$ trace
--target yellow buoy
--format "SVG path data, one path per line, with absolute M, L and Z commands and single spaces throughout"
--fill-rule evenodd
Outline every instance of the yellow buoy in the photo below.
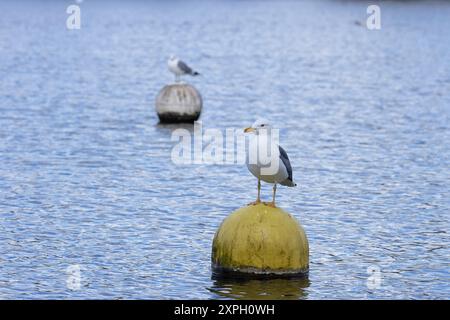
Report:
M 273 208 L 262 203 L 257 205 L 252 205 L 238 209 L 224 220 L 215 235 L 212 248 L 212 268 L 216 275 L 226 274 L 271 275 L 277 276 L 284 275 L 307 275 L 309 267 L 309 247 L 306 235 L 302 227 L 294 217 L 280 208 Z

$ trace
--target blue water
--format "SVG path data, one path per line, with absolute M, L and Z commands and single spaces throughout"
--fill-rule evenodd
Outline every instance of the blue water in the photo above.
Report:
M 381 2 L 382 30 L 370 31 L 365 28 L 367 1 L 214 1 L 157 3 L 133 1 L 122 2 L 85 0 L 81 5 L 81 30 L 66 30 L 66 8 L 71 1 L 1 1 L 0 10 L 0 299 L 65 298 L 133 299 L 228 298 L 323 299 L 450 299 L 449 245 L 450 177 L 450 2 Z M 297 218 L 305 228 L 310 242 L 310 279 L 236 282 L 211 280 L 210 253 L 212 239 L 219 224 L 232 211 L 256 198 L 256 182 L 243 165 L 176 165 L 171 162 L 171 131 L 179 126 L 159 126 L 153 101 L 160 88 L 174 79 L 165 68 L 169 54 L 176 52 L 203 75 L 189 80 L 203 94 L 204 108 L 201 119 L 205 128 L 245 128 L 262 115 L 281 128 L 281 143 L 289 154 L 298 188 L 278 188 L 278 204 Z M 80 268 L 80 286 L 70 286 L 70 268 Z M 262 186 L 264 199 L 270 198 L 270 185 Z

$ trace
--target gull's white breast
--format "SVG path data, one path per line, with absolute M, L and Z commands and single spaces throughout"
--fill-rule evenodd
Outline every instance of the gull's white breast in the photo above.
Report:
M 289 176 L 286 167 L 280 158 L 279 147 L 273 143 L 267 143 L 269 138 L 259 135 L 261 136 L 252 136 L 251 139 L 249 147 L 247 150 L 247 159 L 246 163 L 249 170 L 254 176 L 268 183 L 279 183 L 286 180 Z M 264 148 L 264 146 L 270 146 L 271 147 Z M 252 140 L 252 139 L 256 139 L 258 141 Z
M 183 73 L 183 72 L 178 66 L 178 59 L 169 59 L 168 62 L 168 67 L 171 72 L 177 75 L 182 75 Z

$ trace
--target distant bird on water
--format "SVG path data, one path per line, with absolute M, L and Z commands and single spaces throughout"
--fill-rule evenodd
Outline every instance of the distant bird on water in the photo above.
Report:
M 175 74 L 175 82 L 179 82 L 180 80 L 180 76 L 185 75 L 197 76 L 199 73 L 190 68 L 187 64 L 178 58 L 174 55 L 171 55 L 168 61 L 168 67 L 171 72 Z
M 272 202 L 266 204 L 275 208 L 275 200 L 277 184 L 279 184 L 290 187 L 295 187 L 296 185 L 293 180 L 292 168 L 286 151 L 274 141 L 271 136 L 271 131 L 272 127 L 268 121 L 263 119 L 258 119 L 252 126 L 244 130 L 245 133 L 252 133 L 255 135 L 251 137 L 250 146 L 247 151 L 247 166 L 249 170 L 254 176 L 258 178 L 258 194 L 255 202 L 249 204 L 254 205 L 261 203 L 260 194 L 261 184 L 261 180 L 273 184 L 273 197 Z

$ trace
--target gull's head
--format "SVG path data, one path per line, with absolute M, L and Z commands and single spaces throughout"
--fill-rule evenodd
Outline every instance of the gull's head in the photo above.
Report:
M 177 59 L 176 55 L 172 54 L 168 57 L 170 58 L 168 59 L 172 61 Z
M 258 134 L 262 131 L 268 132 L 272 127 L 271 128 L 270 122 L 265 119 L 257 119 L 252 125 L 252 126 L 245 129 L 244 130 L 245 134 L 246 133 L 252 132 Z

